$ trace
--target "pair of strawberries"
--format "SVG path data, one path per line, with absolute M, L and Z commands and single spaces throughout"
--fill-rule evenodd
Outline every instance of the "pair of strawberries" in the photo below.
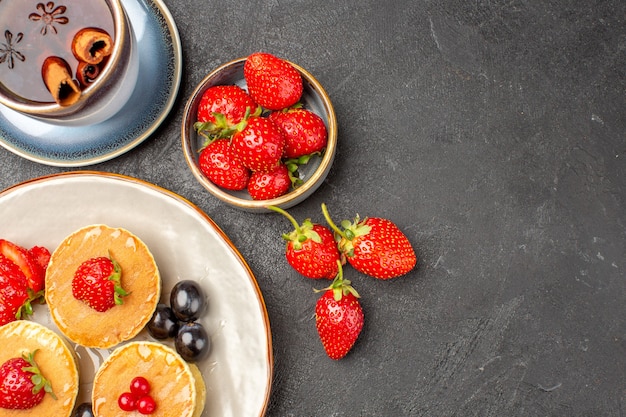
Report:
M 333 279 L 332 285 L 317 292 L 324 292 L 316 304 L 316 327 L 326 353 L 331 359 L 341 359 L 349 352 L 359 336 L 364 323 L 364 316 L 359 300 L 360 296 L 348 280 L 343 279 L 342 265 L 346 262 L 363 274 L 379 279 L 386 280 L 404 275 L 414 268 L 417 261 L 415 252 L 408 238 L 392 221 L 383 218 L 369 217 L 362 219 L 357 215 L 353 221 L 343 220 L 340 228 L 332 220 L 325 204 L 322 204 L 322 211 L 330 228 L 307 219 L 301 225 L 285 210 L 272 206 L 267 207 L 284 215 L 295 226 L 292 232 L 283 234 L 283 239 L 287 241 L 286 250 L 286 259 L 295 270 L 305 277 L 315 279 Z
M 302 107 L 299 102 L 303 91 L 302 75 L 288 62 L 268 53 L 259 52 L 247 56 L 243 70 L 247 91 L 237 85 L 217 85 L 208 88 L 201 97 L 194 126 L 198 133 L 207 138 L 199 157 L 199 168 L 209 180 L 220 187 L 230 190 L 247 190 L 254 200 L 265 200 L 279 197 L 302 182 L 296 173 L 299 165 L 307 162 L 312 154 L 321 153 L 327 145 L 327 131 L 324 121 L 315 113 Z

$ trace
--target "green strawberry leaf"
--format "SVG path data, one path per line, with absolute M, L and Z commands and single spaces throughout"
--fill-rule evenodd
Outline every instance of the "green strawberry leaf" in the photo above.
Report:
M 287 218 L 295 229 L 291 232 L 282 234 L 283 239 L 292 243 L 294 249 L 297 250 L 301 249 L 303 243 L 309 239 L 310 239 L 317 243 L 321 243 L 321 238 L 317 232 L 313 230 L 314 224 L 310 219 L 305 219 L 301 225 L 286 211 L 276 206 L 267 206 L 267 208 L 281 214 Z
M 116 305 L 122 305 L 123 301 L 122 297 L 128 296 L 130 293 L 123 289 L 121 285 L 121 276 L 122 274 L 121 267 L 118 262 L 113 259 L 109 253 L 109 258 L 113 264 L 114 268 L 114 272 L 110 275 L 108 279 L 114 283 L 114 301 Z
M 52 390 L 52 387 L 49 381 L 42 375 L 40 370 L 34 359 L 35 354 L 39 351 L 36 348 L 34 351 L 27 354 L 23 354 L 22 357 L 30 366 L 21 368 L 23 372 L 32 373 L 31 380 L 34 386 L 32 392 L 34 394 L 36 394 L 42 390 L 43 388 L 46 393 L 49 393 L 53 399 L 57 400 L 56 396 Z
M 327 287 L 320 290 L 314 289 L 315 292 L 321 292 L 331 290 L 333 293 L 333 297 L 336 301 L 340 301 L 344 295 L 352 294 L 355 298 L 360 298 L 359 293 L 351 286 L 351 281 L 343 279 L 343 275 L 342 262 L 337 260 L 338 272 L 331 285 Z

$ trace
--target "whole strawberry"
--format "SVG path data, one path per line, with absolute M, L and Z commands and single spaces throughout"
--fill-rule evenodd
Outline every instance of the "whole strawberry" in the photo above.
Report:
M 350 265 L 360 272 L 379 279 L 390 279 L 406 274 L 416 266 L 416 255 L 410 242 L 401 230 L 391 221 L 383 218 L 368 217 L 362 220 L 357 215 L 353 222 L 345 221 L 341 223 L 344 230 L 340 230 L 332 221 L 325 204 L 322 204 L 322 210 L 327 221 L 336 234 L 339 250 L 345 257 Z
M 220 85 L 209 87 L 203 94 L 198 105 L 197 116 L 197 122 L 193 125 L 197 132 L 209 138 L 222 137 L 230 137 L 234 132 L 236 125 L 242 121 L 248 115 L 260 115 L 261 109 L 245 90 L 238 86 L 234 85 Z
M 326 146 L 328 137 L 325 123 L 319 115 L 307 109 L 301 108 L 293 108 L 283 111 L 272 112 L 268 117 L 281 129 L 285 137 L 285 146 L 283 156 L 287 158 L 298 158 L 305 155 L 322 152 Z
M 77 268 L 72 281 L 72 293 L 75 298 L 84 302 L 89 306 L 99 312 L 104 312 L 115 306 L 123 303 L 122 297 L 129 295 L 121 286 L 121 269 L 118 263 L 111 258 L 105 257 L 97 257 L 88 259 Z
M 287 61 L 268 53 L 258 52 L 248 56 L 244 64 L 244 76 L 248 89 L 249 93 L 256 102 L 263 107 L 269 110 L 279 110 L 292 106 L 300 100 L 303 90 L 303 85 L 302 78 L 299 72 Z
M 34 359 L 37 349 L 35 351 L 21 357 L 9 359 L 0 366 L 0 408 L 5 409 L 31 409 L 40 403 L 47 392 L 56 400 L 56 397 L 52 390 L 51 384 L 41 373 Z
M 28 314 L 32 314 L 32 310 L 30 302 L 29 290 L 27 280 L 22 271 L 19 267 L 4 255 L 0 254 L 0 326 L 18 319 Z
M 206 177 L 217 186 L 230 190 L 241 190 L 247 187 L 250 176 L 250 172 L 236 155 L 228 139 L 219 139 L 210 143 L 202 149 L 199 158 L 199 168 Z
M 313 223 L 310 219 L 306 219 L 301 225 L 286 211 L 278 207 L 272 206 L 268 206 L 268 208 L 285 216 L 291 223 L 295 227 L 293 231 L 282 235 L 283 239 L 287 241 L 286 250 L 286 258 L 291 267 L 305 277 L 316 279 L 332 279 L 336 277 L 338 272 L 338 264 L 340 257 L 333 234 L 331 230 L 322 225 Z
M 331 286 L 325 289 L 323 295 L 317 300 L 315 313 L 316 327 L 322 344 L 328 356 L 332 359 L 337 360 L 342 358 L 351 350 L 359 335 L 364 325 L 364 316 L 362 308 L 358 300 L 359 296 L 348 280 L 343 280 L 341 265 L 338 263 L 339 271 Z
M 251 197 L 255 200 L 267 200 L 279 197 L 287 193 L 292 185 L 292 181 L 290 173 L 286 165 L 281 163 L 272 170 L 268 171 L 257 171 L 251 174 L 247 189 Z
M 248 119 L 244 126 L 233 135 L 231 142 L 233 149 L 243 165 L 253 171 L 269 171 L 275 168 L 280 162 L 282 155 L 285 142 L 284 136 L 278 127 L 270 120 L 264 117 L 257 117 L 253 116 Z

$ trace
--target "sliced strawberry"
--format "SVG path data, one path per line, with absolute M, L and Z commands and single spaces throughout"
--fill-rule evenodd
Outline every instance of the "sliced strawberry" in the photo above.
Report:
M 12 261 L 0 253 L 0 326 L 17 319 L 23 315 L 33 312 L 30 308 L 28 287 L 26 278 L 20 268 Z M 26 311 L 22 312 L 24 306 Z
M 29 252 L 28 250 L 14 243 L 4 239 L 0 239 L 0 253 L 13 262 L 20 268 L 27 280 L 28 286 L 35 295 L 44 289 L 45 271 L 41 266 Z
M 12 312 L 10 308 L 9 308 L 3 304 L 2 300 L 0 300 L 0 326 L 11 322 L 16 320 L 15 313 Z
M 30 254 L 41 267 L 44 271 L 47 269 L 51 256 L 50 251 L 46 248 L 42 246 L 35 246 L 28 250 Z

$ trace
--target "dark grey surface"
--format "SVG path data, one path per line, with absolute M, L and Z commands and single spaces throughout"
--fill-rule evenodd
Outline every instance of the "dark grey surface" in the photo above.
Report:
M 275 370 L 268 416 L 624 416 L 626 412 L 626 25 L 626 2 L 619 0 L 595 1 L 370 1 L 190 1 L 166 2 L 179 27 L 184 53 L 184 77 L 177 104 L 163 126 L 143 145 L 109 162 L 85 168 L 135 176 L 179 193 L 206 211 L 234 242 L 256 275 L 267 304 L 274 344 Z M 290 227 L 278 214 L 261 215 L 239 212 L 213 199 L 195 182 L 183 159 L 179 134 L 184 103 L 196 84 L 217 65 L 258 50 L 271 52 L 304 66 L 325 86 L 335 105 L 340 128 L 337 160 L 326 182 L 310 199 L 289 211 L 296 217 L 322 221 L 320 204 L 326 201 L 336 221 L 359 214 L 387 217 L 397 222 L 413 243 L 419 256 L 419 268 L 405 277 L 387 283 L 364 277 L 348 267 L 346 274 L 361 293 L 366 325 L 352 352 L 338 363 L 327 359 L 315 332 L 313 283 L 292 271 L 284 261 L 281 234 Z M 3 149 L 0 153 L 0 188 L 34 177 L 71 170 L 44 166 L 24 160 Z

